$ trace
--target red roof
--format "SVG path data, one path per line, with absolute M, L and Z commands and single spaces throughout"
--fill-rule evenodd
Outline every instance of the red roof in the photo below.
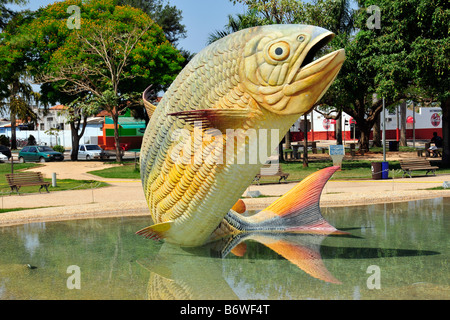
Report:
M 62 110 L 67 109 L 67 107 L 63 105 L 57 105 L 52 107 L 51 106 L 50 110 Z
M 96 117 L 98 117 L 111 116 L 111 113 L 109 111 L 103 110 L 97 114 Z

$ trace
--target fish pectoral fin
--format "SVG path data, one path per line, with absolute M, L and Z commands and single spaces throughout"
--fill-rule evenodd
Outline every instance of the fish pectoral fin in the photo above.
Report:
M 149 118 L 149 120 L 156 109 L 156 106 L 149 102 L 148 99 L 150 92 L 151 86 L 149 86 L 143 93 L 142 97 L 147 114 Z
M 246 206 L 243 200 L 242 199 L 238 199 L 238 200 L 235 204 L 231 209 L 238 213 L 242 214 L 242 213 L 246 212 Z
M 201 124 L 203 128 L 210 129 L 215 129 L 224 130 L 228 129 L 241 128 L 243 123 L 251 116 L 251 111 L 244 109 L 205 109 L 201 110 L 197 110 L 185 111 L 173 113 L 168 114 L 168 115 L 177 117 L 194 126 L 196 122 Z
M 171 227 L 173 223 L 173 221 L 169 221 L 167 222 L 161 223 L 150 226 L 142 229 L 136 232 L 136 234 L 140 235 L 146 238 L 156 240 L 158 241 L 163 239 L 166 237 L 166 233 Z

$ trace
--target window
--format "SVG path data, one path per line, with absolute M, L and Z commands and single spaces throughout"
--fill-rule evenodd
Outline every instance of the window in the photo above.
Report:
M 85 147 L 84 146 L 80 146 L 80 151 L 85 151 Z
M 86 145 L 86 149 L 89 150 L 101 150 L 101 148 L 97 145 Z
M 22 152 L 29 152 L 30 147 L 24 147 L 22 150 Z

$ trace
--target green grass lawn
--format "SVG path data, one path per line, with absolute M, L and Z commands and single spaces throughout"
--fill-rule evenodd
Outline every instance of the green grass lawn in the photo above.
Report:
M 59 191 L 70 190 L 75 189 L 75 190 L 95 188 L 103 187 L 108 185 L 107 183 L 90 180 L 59 179 L 57 179 L 57 186 L 55 187 L 49 186 L 49 191 Z M 10 194 L 10 188 L 5 178 L 5 174 L 11 172 L 11 165 L 8 163 L 2 163 L 0 166 L 0 194 Z M 14 164 L 14 172 L 16 172 L 31 168 L 42 166 L 40 164 L 28 163 L 23 164 Z M 29 186 L 20 188 L 19 193 L 35 193 L 39 192 L 39 186 Z M 51 179 L 46 179 L 44 180 L 51 183 Z M 41 190 L 41 192 L 46 192 L 45 190 Z
M 48 208 L 50 207 L 34 207 L 32 208 L 14 208 L 0 209 L 0 213 L 12 212 L 19 211 L 27 210 L 31 209 Z
M 141 179 L 139 170 L 135 170 L 134 162 L 132 163 L 126 163 L 120 166 L 105 169 L 92 171 L 88 173 L 93 174 L 103 178 L 108 178 L 131 179 Z

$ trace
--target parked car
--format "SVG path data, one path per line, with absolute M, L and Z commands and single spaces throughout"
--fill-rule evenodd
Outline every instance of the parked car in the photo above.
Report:
M 62 153 L 54 151 L 51 147 L 45 146 L 25 146 L 19 153 L 19 163 L 23 163 L 26 161 L 37 161 L 41 162 L 54 161 L 64 161 L 64 156 Z
M 0 153 L 0 162 L 4 162 L 8 161 L 8 157 L 2 153 Z
M 88 160 L 97 159 L 107 159 L 110 157 L 109 156 L 100 146 L 91 144 L 88 144 L 84 145 L 80 145 L 78 149 L 78 159 L 84 159 Z
M 8 159 L 11 157 L 11 150 L 7 147 L 3 145 L 0 145 L 0 152 L 5 155 Z

